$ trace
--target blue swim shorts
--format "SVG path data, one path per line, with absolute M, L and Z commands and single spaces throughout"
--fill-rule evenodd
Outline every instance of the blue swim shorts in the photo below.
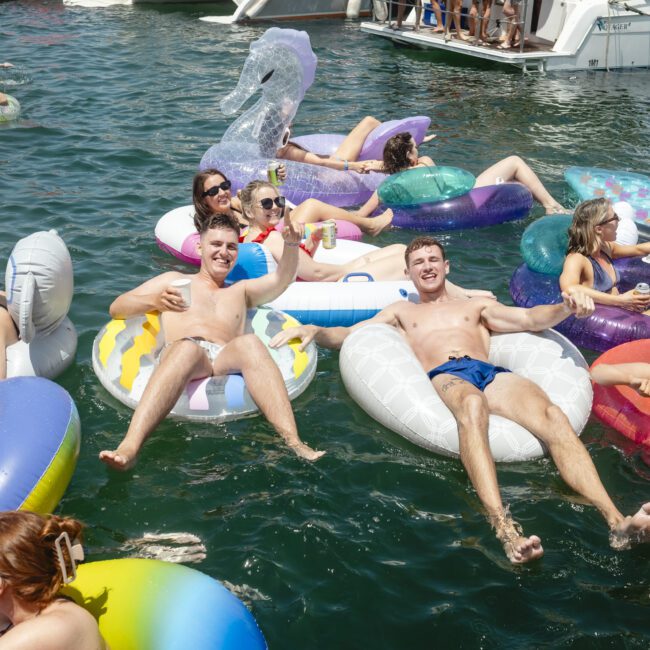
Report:
M 492 382 L 497 374 L 503 372 L 511 372 L 508 369 L 490 364 L 490 363 L 474 359 L 466 355 L 462 357 L 449 357 L 449 361 L 433 369 L 427 373 L 430 379 L 440 374 L 450 374 L 460 378 L 470 383 L 480 390 L 483 391 L 488 384 Z

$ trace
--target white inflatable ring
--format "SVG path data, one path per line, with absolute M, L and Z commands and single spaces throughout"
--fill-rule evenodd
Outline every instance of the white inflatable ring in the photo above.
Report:
M 113 320 L 101 329 L 94 341 L 92 357 L 94 371 L 102 384 L 114 397 L 131 408 L 135 408 L 154 369 L 159 354 L 164 344 L 164 338 L 159 313 L 149 313 L 145 315 L 125 320 Z M 239 374 L 206 378 L 190 382 L 169 415 L 173 418 L 209 422 L 221 422 L 258 414 L 258 409 Z M 279 367 L 286 384 L 290 399 L 297 397 L 306 389 L 315 374 L 317 357 L 315 346 L 310 344 L 303 353 L 298 351 L 298 343 L 293 343 L 276 350 L 268 348 L 272 357 Z M 254 333 L 267 345 L 273 336 L 284 329 L 300 324 L 285 314 L 265 308 L 248 311 L 245 333 Z
M 21 340 L 7 347 L 7 377 L 36 376 L 54 379 L 68 368 L 74 360 L 77 347 L 77 331 L 67 316 L 63 321 L 53 332 L 46 336 L 37 336 L 28 344 Z
M 340 355 L 340 370 L 346 389 L 352 397 L 371 417 L 415 444 L 440 454 L 455 457 L 459 455 L 458 433 L 455 419 L 441 400 L 407 342 L 394 328 L 386 325 L 369 325 L 350 335 L 343 344 Z M 561 408 L 578 434 L 582 431 L 589 417 L 593 395 L 586 362 L 575 346 L 553 329 L 538 333 L 501 334 L 492 336 L 489 359 L 491 363 L 505 367 L 534 382 L 546 392 L 553 403 Z M 489 427 L 490 448 L 496 461 L 509 462 L 538 458 L 547 453 L 536 437 L 519 425 L 503 417 L 491 415 Z

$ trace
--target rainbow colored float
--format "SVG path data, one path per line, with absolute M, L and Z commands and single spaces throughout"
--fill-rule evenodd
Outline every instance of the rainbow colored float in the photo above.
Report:
M 97 619 L 100 632 L 112 650 L 265 650 L 267 645 L 257 623 L 242 602 L 216 580 L 200 572 L 181 565 L 146 559 L 121 559 L 89 563 L 78 566 L 76 579 L 61 590 L 62 595 L 70 598 L 86 609 Z
M 93 344 L 92 360 L 95 373 L 104 387 L 117 399 L 131 408 L 136 407 L 153 372 L 164 343 L 160 313 L 152 313 L 124 320 L 112 320 L 100 330 Z M 220 422 L 255 415 L 260 411 L 248 391 L 241 375 L 233 375 L 209 377 L 189 382 L 169 415 L 173 418 L 209 422 Z M 303 352 L 298 350 L 299 344 L 293 343 L 278 350 L 268 348 L 279 368 L 285 381 L 290 399 L 297 397 L 306 389 L 315 374 L 317 357 L 315 346 L 310 344 Z M 245 333 L 255 333 L 267 346 L 272 337 L 284 329 L 299 325 L 297 321 L 285 314 L 265 308 L 248 311 Z
M 52 512 L 57 506 L 69 483 L 75 468 L 80 448 L 80 423 L 76 407 L 70 395 L 61 387 L 47 379 L 35 377 L 18 377 L 0 381 L 0 510 L 28 510 L 44 514 Z

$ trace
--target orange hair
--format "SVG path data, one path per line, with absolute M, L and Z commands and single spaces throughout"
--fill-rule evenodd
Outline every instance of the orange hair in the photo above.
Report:
M 79 536 L 83 527 L 76 519 L 59 517 L 55 515 L 43 516 L 35 513 L 23 511 L 0 512 L 0 576 L 11 588 L 16 598 L 24 602 L 44 608 L 54 599 L 62 584 L 62 574 L 54 542 L 61 533 L 67 532 L 72 543 Z M 71 561 L 65 543 L 62 547 L 65 560 L 69 568 Z

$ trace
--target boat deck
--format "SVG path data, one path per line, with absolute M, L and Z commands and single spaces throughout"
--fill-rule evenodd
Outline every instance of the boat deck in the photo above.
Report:
M 488 42 L 477 43 L 472 37 L 465 41 L 451 35 L 446 38 L 444 33 L 434 32 L 434 28 L 426 25 L 421 25 L 417 32 L 413 30 L 413 26 L 406 23 L 399 29 L 386 23 L 372 22 L 362 22 L 360 28 L 363 32 L 387 38 L 395 42 L 422 48 L 433 48 L 484 59 L 499 63 L 514 65 L 526 69 L 530 68 L 544 70 L 548 59 L 556 57 L 565 57 L 569 53 L 552 51 L 553 43 L 539 39 L 532 35 L 526 39 L 523 50 L 518 46 L 506 50 L 498 48 L 500 44 L 497 38 L 492 39 Z

